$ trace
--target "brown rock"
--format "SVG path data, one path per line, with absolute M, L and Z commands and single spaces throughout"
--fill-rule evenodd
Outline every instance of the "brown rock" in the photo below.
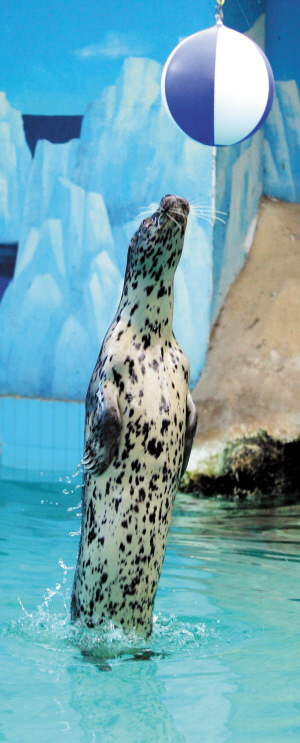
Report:
M 298 438 L 300 431 L 300 205 L 266 199 L 262 201 L 256 236 L 250 254 L 242 271 L 229 291 L 223 307 L 211 335 L 210 345 L 205 368 L 193 394 L 198 410 L 199 420 L 195 444 L 196 450 L 206 442 L 229 441 L 255 433 L 260 429 L 280 441 L 291 441 Z

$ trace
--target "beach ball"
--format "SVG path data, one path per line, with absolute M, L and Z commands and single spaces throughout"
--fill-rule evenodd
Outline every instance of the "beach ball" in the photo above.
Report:
M 262 49 L 248 37 L 226 26 L 219 18 L 214 26 L 187 37 L 173 50 L 166 63 L 162 74 L 161 87 L 162 98 L 166 111 L 181 129 L 192 138 L 206 145 L 231 145 L 245 139 L 255 133 L 267 118 L 272 105 L 274 94 L 274 80 L 271 67 Z

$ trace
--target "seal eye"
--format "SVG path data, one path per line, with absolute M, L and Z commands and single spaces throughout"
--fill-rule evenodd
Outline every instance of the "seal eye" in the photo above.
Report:
M 138 235 L 140 236 L 148 229 L 150 225 L 149 224 L 149 218 L 145 218 L 141 223 L 138 231 Z
M 139 235 L 147 226 L 147 219 L 145 219 L 141 222 L 139 230 Z

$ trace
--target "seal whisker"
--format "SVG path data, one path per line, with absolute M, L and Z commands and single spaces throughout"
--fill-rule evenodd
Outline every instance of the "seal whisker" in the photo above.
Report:
M 154 214 L 158 214 L 159 217 L 162 216 L 166 218 L 167 216 L 164 212 L 159 206 L 155 211 Z M 151 212 L 142 212 L 139 214 L 138 214 L 136 218 L 140 218 L 145 217 L 152 216 L 152 209 Z M 164 223 L 160 224 L 157 222 L 156 221 L 156 225 L 158 232 L 163 225 L 163 224 Z
M 170 213 L 177 215 L 182 217 L 183 215 L 184 214 L 180 211 L 175 209 L 171 209 L 173 210 L 170 210 L 169 214 L 170 216 Z
M 198 216 L 202 219 L 209 222 L 212 227 L 214 223 L 213 219 L 210 219 L 210 218 L 203 215 L 196 215 Z
M 206 203 L 200 201 L 200 199 L 194 199 L 196 200 L 192 200 L 189 202 L 190 206 L 195 207 L 197 207 L 212 208 L 210 204 Z
M 190 202 L 190 208 L 191 210 L 198 209 L 211 210 L 214 208 L 210 205 L 212 204 L 201 203 L 200 201 L 198 202 Z
M 143 206 L 140 207 L 140 210 L 136 218 L 139 218 L 145 216 L 151 216 L 154 212 L 159 210 L 159 206 L 160 205 L 155 202 L 151 203 L 151 204 Z
M 219 217 L 215 215 L 211 215 L 211 218 L 209 218 L 209 216 L 201 214 L 194 215 L 201 219 L 203 219 L 210 222 L 213 225 L 215 221 L 219 221 L 223 223 L 224 224 L 226 224 L 226 221 Z
M 201 209 L 198 207 L 194 208 L 192 205 L 191 209 L 191 213 L 200 218 L 205 219 L 211 223 L 212 225 L 214 221 L 219 221 L 223 223 L 224 224 L 226 224 L 226 221 L 222 219 L 219 215 L 220 214 L 227 216 L 227 213 L 220 210 L 216 210 L 205 208 Z
M 202 215 L 206 216 L 210 216 L 214 218 L 221 218 L 227 215 L 223 215 L 223 213 L 221 217 L 218 213 L 211 211 L 200 210 L 198 211 L 192 211 L 191 213 L 197 216 L 202 216 Z
M 206 212 L 215 213 L 219 213 L 227 216 L 228 212 L 221 210 L 215 208 L 209 204 L 202 203 L 199 201 L 195 200 L 190 202 L 190 209 L 192 213 L 199 210 Z
M 205 219 L 209 221 L 211 221 L 212 225 L 215 221 L 219 221 L 223 223 L 224 224 L 226 224 L 226 220 L 224 220 L 220 217 L 216 215 L 211 214 L 213 215 L 196 214 L 195 216 L 196 216 L 199 218 Z M 210 215 L 210 220 L 209 218 Z
M 150 202 L 152 203 L 148 205 L 144 205 L 139 208 L 142 210 L 151 210 L 151 213 L 160 209 L 160 205 L 156 202 Z
M 227 216 L 228 213 L 220 210 L 215 210 L 212 208 L 208 208 L 202 207 L 204 208 L 196 207 L 191 207 L 191 213 L 202 213 L 221 214 Z
M 169 211 L 167 212 L 167 216 L 169 216 L 169 217 L 178 227 L 179 229 L 180 227 L 180 226 L 178 222 L 176 220 L 171 214 L 171 211 L 172 211 L 173 214 L 174 212 L 173 208 L 172 210 Z M 180 212 L 175 212 L 175 213 L 180 214 Z
M 136 217 L 136 219 L 138 219 L 146 217 L 151 216 L 151 212 L 147 212 L 146 211 L 139 213 Z
M 215 216 L 214 219 L 216 221 L 218 221 L 224 224 L 225 226 L 226 224 L 226 220 L 224 220 L 221 218 L 217 216 Z

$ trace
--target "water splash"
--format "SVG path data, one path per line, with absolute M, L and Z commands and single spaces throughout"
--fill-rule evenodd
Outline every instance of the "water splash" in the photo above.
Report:
M 73 471 L 71 475 L 65 475 L 65 477 L 59 477 L 57 481 L 61 482 L 65 479 L 68 485 L 73 485 L 72 480 L 80 475 L 85 471 L 81 462 L 78 463 L 76 470 Z M 65 495 L 73 494 L 75 490 L 80 489 L 81 489 L 82 485 L 81 481 L 80 483 L 76 483 L 73 488 L 69 489 L 65 487 L 61 492 Z
M 19 647 L 22 654 L 30 652 L 30 648 L 35 647 L 37 658 L 45 657 L 51 651 L 60 654 L 60 661 L 67 663 L 71 651 L 79 663 L 88 662 L 99 666 L 100 670 L 109 670 L 106 666 L 111 663 L 118 664 L 128 660 L 153 661 L 176 655 L 200 657 L 220 651 L 220 644 L 226 644 L 217 620 L 202 622 L 183 621 L 174 614 L 166 617 L 160 613 L 154 616 L 153 631 L 149 639 L 138 634 L 133 630 L 126 632 L 121 628 L 117 627 L 109 620 L 104 621 L 102 625 L 92 629 L 83 627 L 78 624 L 71 624 L 69 611 L 71 591 L 67 586 L 69 572 L 74 570 L 73 566 L 67 566 L 61 557 L 59 563 L 64 575 L 61 582 L 52 589 L 46 589 L 43 603 L 34 611 L 27 611 L 20 598 L 21 615 L 15 620 L 13 620 L 0 630 L 0 634 L 13 638 Z

